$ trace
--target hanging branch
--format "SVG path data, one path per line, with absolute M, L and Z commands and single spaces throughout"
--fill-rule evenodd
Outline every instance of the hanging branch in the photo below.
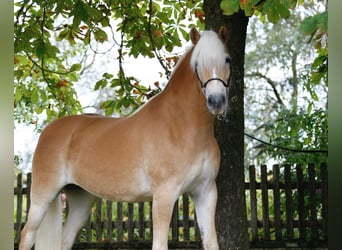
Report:
M 149 3 L 149 9 L 148 14 L 149 12 L 148 27 L 148 33 L 150 40 L 151 43 L 153 48 L 154 53 L 156 56 L 160 64 L 163 68 L 165 70 L 165 74 L 167 77 L 168 80 L 170 78 L 171 72 L 164 63 L 162 58 L 157 49 L 156 48 L 153 38 L 152 33 L 151 26 L 151 22 L 153 13 L 152 4 L 152 0 L 150 0 Z
M 125 85 L 122 80 L 126 78 L 123 66 L 123 57 L 124 41 L 125 31 L 126 25 L 128 21 L 126 16 L 122 12 L 121 14 L 123 18 L 122 26 L 121 30 L 119 47 L 118 51 L 119 55 L 118 57 L 119 61 L 119 76 L 120 84 L 123 89 L 125 89 L 124 85 Z M 146 90 L 143 89 L 136 85 L 134 85 L 130 83 L 128 83 L 131 87 L 137 90 L 143 95 L 147 98 L 151 98 L 150 94 L 146 93 Z M 158 89 L 159 90 L 160 90 L 159 86 Z
M 46 71 L 44 65 L 44 54 L 41 59 L 41 66 L 40 66 L 37 64 L 35 64 L 35 62 L 32 58 L 28 56 L 32 62 L 36 65 L 40 68 L 42 72 L 42 76 L 44 80 L 47 84 L 51 91 L 51 93 L 57 101 L 58 99 L 58 98 L 56 94 L 53 90 L 53 87 L 50 82 L 46 75 Z M 40 26 L 41 30 L 42 40 L 44 37 L 44 32 L 45 34 L 44 27 L 46 16 L 46 7 L 44 4 L 43 9 L 43 14 L 41 24 Z
M 278 103 L 284 106 L 284 104 L 276 88 L 276 83 L 274 81 L 263 74 L 259 72 L 253 72 L 249 74 L 246 74 L 246 77 L 258 77 L 263 79 L 266 80 L 267 83 L 270 84 L 276 97 Z

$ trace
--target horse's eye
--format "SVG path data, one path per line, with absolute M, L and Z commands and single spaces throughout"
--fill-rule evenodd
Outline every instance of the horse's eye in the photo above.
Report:
M 226 63 L 230 63 L 230 58 L 228 57 L 226 57 L 225 60 Z

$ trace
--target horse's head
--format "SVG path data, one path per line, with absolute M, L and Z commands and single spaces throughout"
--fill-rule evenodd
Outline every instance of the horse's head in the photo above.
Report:
M 222 26 L 217 34 L 212 31 L 205 31 L 200 35 L 198 31 L 194 28 L 191 29 L 190 36 L 192 42 L 195 46 L 191 58 L 191 65 L 196 74 L 203 92 L 205 96 L 208 108 L 211 113 L 215 115 L 221 115 L 225 113 L 228 107 L 228 90 L 231 72 L 230 58 L 225 48 L 225 44 L 228 38 L 228 29 Z

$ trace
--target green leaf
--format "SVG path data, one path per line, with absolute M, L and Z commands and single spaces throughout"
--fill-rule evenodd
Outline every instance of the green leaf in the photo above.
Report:
M 38 106 L 35 108 L 35 112 L 38 114 L 41 114 L 45 109 L 45 107 L 43 106 Z
M 38 90 L 39 89 L 35 88 L 32 93 L 31 96 L 31 98 L 30 99 L 32 104 L 37 104 L 39 100 L 39 97 Z
M 326 12 L 322 12 L 324 13 L 320 13 L 314 16 L 308 17 L 303 20 L 300 26 L 300 30 L 308 34 L 312 34 L 313 33 L 318 29 L 319 29 L 323 32 L 327 32 L 328 30 L 328 13 Z
M 36 55 L 40 58 L 42 58 L 46 53 L 46 47 L 44 41 L 40 39 L 41 40 L 38 40 L 35 47 L 36 51 Z
M 114 87 L 116 87 L 121 85 L 121 80 L 117 78 L 113 79 L 111 81 L 111 85 L 112 89 Z
M 106 32 L 101 29 L 98 28 L 93 31 L 96 42 L 97 41 L 102 43 L 108 40 L 108 36 Z
M 306 17 L 302 22 L 300 26 L 300 30 L 308 34 L 314 33 L 317 29 L 317 18 L 315 17 Z
M 307 113 L 310 114 L 312 112 L 313 104 L 314 103 L 310 102 L 307 109 Z
M 189 41 L 189 32 L 184 29 L 180 27 L 179 26 L 179 31 L 180 31 L 182 35 L 185 40 Z
M 39 89 L 39 93 L 40 99 L 42 102 L 46 102 L 47 100 L 47 98 L 46 91 L 42 89 Z
M 317 15 L 318 22 L 317 20 L 318 26 L 318 28 L 322 30 L 324 32 L 328 32 L 328 12 L 324 12 Z
M 89 45 L 91 36 L 91 34 L 90 30 L 87 30 L 87 31 L 84 38 L 84 43 L 85 45 Z
M 224 15 L 228 15 L 228 16 L 233 14 L 239 11 L 240 5 L 240 0 L 222 0 L 222 3 L 221 1 L 220 6 L 222 10 Z
M 78 71 L 82 68 L 82 64 L 78 63 L 74 64 L 73 64 L 70 69 L 70 71 L 74 72 L 72 71 Z
M 287 19 L 285 18 L 289 18 L 291 13 L 290 14 L 290 10 L 281 5 L 279 5 L 279 8 L 278 8 L 280 16 L 281 17 Z
M 320 72 L 313 72 L 311 76 L 312 82 L 314 84 L 318 85 L 323 77 L 325 76 L 325 73 L 323 72 L 324 73 Z M 318 101 L 318 96 L 315 94 L 313 97 L 314 100 L 317 101 Z
M 105 111 L 105 115 L 108 116 L 112 115 L 114 111 L 114 109 L 116 105 L 116 101 L 114 100 L 110 100 L 103 102 L 101 106 L 102 106 L 102 107 Z
M 22 96 L 21 90 L 17 87 L 16 86 L 15 91 L 14 100 L 17 102 L 21 100 Z
M 246 16 L 251 16 L 254 12 L 256 9 L 255 5 L 259 4 L 260 0 L 246 0 L 248 1 L 244 0 L 246 1 L 240 1 L 240 8 L 245 11 Z
M 94 89 L 95 90 L 104 89 L 102 88 L 106 87 L 107 83 L 107 80 L 106 79 L 102 79 L 97 82 L 96 83 Z
M 113 78 L 113 74 L 108 73 L 104 73 L 103 76 L 105 79 L 109 79 Z

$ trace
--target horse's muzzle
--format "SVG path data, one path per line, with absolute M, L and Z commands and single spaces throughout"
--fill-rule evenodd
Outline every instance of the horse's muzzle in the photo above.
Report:
M 208 96 L 207 101 L 207 105 L 210 112 L 214 115 L 220 115 L 224 113 L 226 109 L 227 105 L 227 100 L 226 96 L 222 94 L 217 94 L 219 95 L 212 95 Z

